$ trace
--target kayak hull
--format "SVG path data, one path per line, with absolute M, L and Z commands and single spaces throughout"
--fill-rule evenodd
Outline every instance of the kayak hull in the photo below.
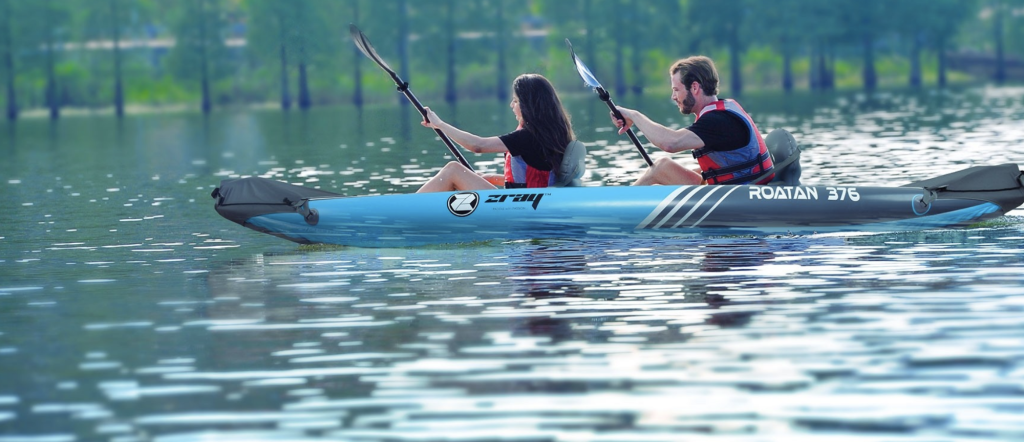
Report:
M 321 243 L 365 247 L 400 247 L 433 244 L 504 240 L 646 236 L 807 234 L 821 233 L 903 231 L 961 227 L 1003 215 L 1024 202 L 1024 183 L 1016 166 L 1002 168 L 1009 178 L 996 189 L 973 189 L 957 192 L 938 186 L 922 187 L 804 186 L 627 186 L 481 190 L 469 192 L 447 192 L 349 197 L 320 195 L 289 202 L 289 206 L 282 210 L 249 213 L 228 217 L 242 225 L 300 243 Z M 233 203 L 221 196 L 217 211 Z M 226 180 L 218 191 L 229 189 L 233 182 Z M 1011 174 L 1018 174 L 1011 184 Z

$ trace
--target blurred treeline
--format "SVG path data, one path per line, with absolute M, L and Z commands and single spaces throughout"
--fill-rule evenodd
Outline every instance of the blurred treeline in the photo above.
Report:
M 723 77 L 722 94 L 733 97 L 751 89 L 794 89 L 873 88 L 893 85 L 942 86 L 951 81 L 1004 81 L 1024 77 L 1024 0 L 331 0 L 0 0 L 0 76 L 7 119 L 15 119 L 26 110 L 45 109 L 54 119 L 66 108 L 113 109 L 119 115 L 136 107 L 187 105 L 208 111 L 215 106 L 269 104 L 287 109 L 339 103 L 363 104 L 400 99 L 390 78 L 356 50 L 348 34 L 348 23 L 359 25 L 382 57 L 410 83 L 418 96 L 435 100 L 508 99 L 510 80 L 523 71 L 547 75 L 562 89 L 581 86 L 563 40 L 571 39 L 577 52 L 609 90 L 618 95 L 644 92 L 645 87 L 667 89 L 667 66 L 676 58 L 701 53 L 714 57 Z

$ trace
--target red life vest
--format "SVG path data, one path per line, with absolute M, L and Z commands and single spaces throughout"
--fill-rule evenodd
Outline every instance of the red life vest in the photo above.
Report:
M 505 164 L 504 171 L 506 188 L 537 188 L 548 187 L 554 184 L 557 175 L 551 171 L 545 171 L 537 169 L 527 164 L 525 160 L 519 156 L 513 156 L 507 152 L 505 154 Z
M 747 144 L 740 148 L 729 151 L 716 151 L 705 148 L 693 149 L 692 154 L 697 159 L 702 171 L 702 177 L 709 184 L 766 184 L 774 178 L 772 158 L 762 137 L 753 121 L 736 101 L 729 99 L 714 102 L 704 107 L 697 115 L 697 120 L 707 112 L 716 111 L 727 111 L 739 116 L 749 129 L 750 137 Z M 750 182 L 756 178 L 757 182 Z
M 551 171 L 546 171 L 540 170 L 528 165 L 522 157 L 518 156 L 512 156 L 510 152 L 506 152 L 504 170 L 505 188 L 540 188 L 552 186 L 556 180 L 556 174 Z M 523 129 L 521 123 L 516 130 Z

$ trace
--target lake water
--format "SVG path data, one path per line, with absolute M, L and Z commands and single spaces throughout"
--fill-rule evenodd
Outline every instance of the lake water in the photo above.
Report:
M 981 228 L 872 235 L 523 242 L 389 249 L 300 246 L 225 221 L 214 212 L 209 194 L 221 179 L 248 174 L 275 176 L 348 195 L 411 192 L 445 162 L 445 149 L 407 107 L 387 106 L 357 112 L 347 107 L 286 114 L 273 110 L 224 110 L 206 118 L 193 114 L 145 114 L 118 120 L 101 114 L 0 125 L 0 393 L 0 442 L 117 441 L 351 441 L 500 440 L 531 441 L 965 441 L 1024 440 L 1024 210 Z M 988 87 L 967 90 L 750 96 L 742 101 L 763 131 L 786 127 L 803 143 L 804 184 L 897 185 L 974 165 L 1024 162 L 1024 88 Z M 624 185 L 645 166 L 631 144 L 611 130 L 603 104 L 590 94 L 566 98 L 580 138 L 591 147 L 589 185 Z M 440 107 L 441 116 L 479 134 L 505 133 L 515 124 L 506 102 Z M 617 97 L 618 102 L 685 125 L 665 97 Z M 470 156 L 479 169 L 500 169 L 498 156 Z

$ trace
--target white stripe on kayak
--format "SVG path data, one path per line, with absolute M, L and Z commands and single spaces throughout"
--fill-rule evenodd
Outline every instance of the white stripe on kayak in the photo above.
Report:
M 733 188 L 723 196 L 698 220 L 689 227 L 692 228 L 698 225 L 714 211 L 729 195 L 741 186 L 733 186 Z
M 722 188 L 722 186 L 714 185 L 709 186 L 711 189 L 687 212 L 685 216 L 673 225 L 672 224 L 671 228 L 675 228 L 687 220 L 696 210 L 702 206 L 704 202 L 708 200 L 709 197 Z
M 681 208 L 685 207 L 686 203 L 693 197 L 706 188 L 706 186 L 694 186 L 695 188 L 673 207 L 671 211 L 661 218 L 655 225 L 650 227 L 655 229 L 660 228 L 674 216 Z M 713 188 L 708 194 L 714 191 Z
M 649 215 L 636 227 L 639 229 L 646 228 L 652 222 L 657 219 L 659 214 L 663 212 L 675 199 L 679 194 L 687 190 L 696 190 L 691 186 L 681 186 L 670 194 L 670 195 L 664 198 L 655 209 L 651 211 Z

